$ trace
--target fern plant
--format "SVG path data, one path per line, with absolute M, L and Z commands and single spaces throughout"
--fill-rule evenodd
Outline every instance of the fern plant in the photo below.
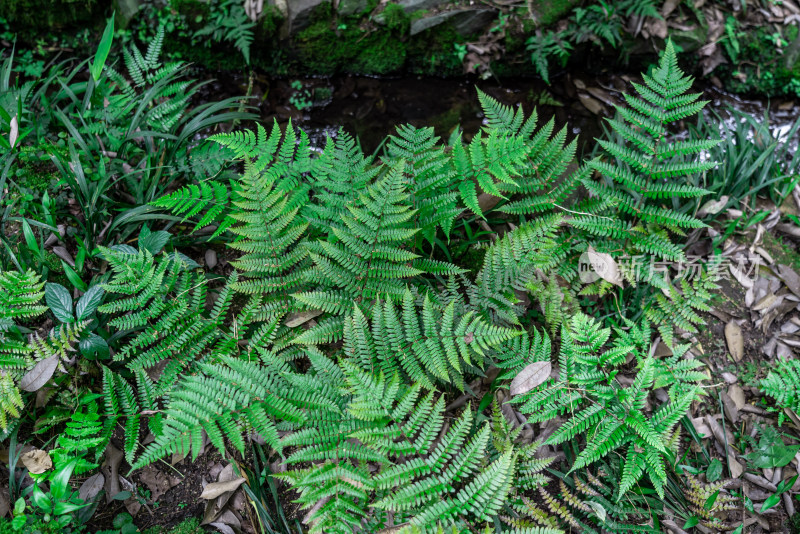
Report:
M 596 470 L 584 469 L 571 475 L 556 472 L 559 482 L 537 487 L 538 496 L 522 495 L 513 506 L 513 514 L 501 516 L 504 523 L 520 528 L 539 526 L 550 528 L 562 528 L 568 532 L 578 531 L 590 533 L 609 532 L 616 533 L 641 532 L 654 533 L 661 532 L 648 525 L 651 516 L 656 514 L 661 507 L 658 499 L 630 493 L 620 501 L 616 500 L 618 477 L 610 463 L 600 462 Z
M 669 126 L 700 112 L 707 102 L 698 100 L 700 95 L 687 93 L 693 82 L 692 78 L 685 76 L 678 66 L 673 44 L 669 40 L 658 65 L 650 75 L 643 75 L 644 84 L 632 83 L 639 96 L 624 95 L 629 107 L 616 107 L 620 118 L 608 119 L 610 127 L 625 140 L 625 144 L 601 139 L 596 140 L 607 155 L 589 162 L 590 168 L 602 177 L 603 181 L 583 180 L 584 185 L 595 199 L 579 210 L 590 214 L 576 216 L 570 224 L 597 238 L 593 242 L 597 251 L 612 252 L 620 248 L 618 242 L 624 242 L 622 250 L 630 254 L 643 254 L 666 260 L 678 261 L 685 259 L 683 252 L 671 239 L 669 233 L 681 234 L 686 230 L 704 226 L 700 220 L 675 210 L 672 203 L 682 198 L 696 198 L 708 192 L 689 184 L 689 177 L 715 167 L 715 162 L 699 160 L 698 155 L 716 145 L 718 140 L 676 140 L 670 135 Z
M 570 473 L 601 460 L 614 451 L 624 451 L 623 467 L 616 497 L 617 502 L 646 474 L 658 494 L 663 497 L 667 476 L 667 466 L 673 456 L 672 447 L 677 424 L 700 393 L 699 388 L 686 385 L 681 396 L 662 405 L 648 416 L 644 409 L 655 379 L 655 362 L 652 356 L 640 357 L 641 362 L 630 386 L 626 387 L 615 378 L 627 355 L 640 351 L 635 345 L 626 344 L 626 338 L 603 351 L 611 335 L 610 328 L 602 328 L 596 320 L 579 313 L 562 327 L 559 360 L 559 377 L 548 381 L 529 392 L 514 398 L 512 402 L 521 404 L 520 411 L 529 414 L 528 422 L 543 422 L 568 413 L 568 419 L 546 440 L 547 444 L 562 444 L 585 434 L 586 445 L 574 460 Z
M 773 398 L 776 404 L 781 408 L 791 409 L 796 412 L 800 412 L 800 363 L 796 360 L 778 360 L 777 364 L 769 371 L 765 379 L 761 380 L 759 384 L 759 389 L 767 395 Z M 779 424 L 782 424 L 785 418 L 785 414 L 782 410 L 779 414 Z
M 32 270 L 22 273 L 8 271 L 0 273 L 0 431 L 5 432 L 9 426 L 9 418 L 18 418 L 23 405 L 23 400 L 16 383 L 24 371 L 32 367 L 33 361 L 32 354 L 33 350 L 24 335 L 25 331 L 17 324 L 17 320 L 28 320 L 43 314 L 48 308 L 40 303 L 44 295 L 44 283 Z

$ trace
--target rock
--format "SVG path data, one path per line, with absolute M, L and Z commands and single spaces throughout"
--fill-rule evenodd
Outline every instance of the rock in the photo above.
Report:
M 412 22 L 410 28 L 410 35 L 414 35 L 431 28 L 447 22 L 451 23 L 455 31 L 461 35 L 470 35 L 476 33 L 494 21 L 496 17 L 496 12 L 492 9 L 477 8 L 475 9 L 467 9 L 447 11 L 418 19 Z
M 553 23 L 566 16 L 573 8 L 581 3 L 580 0 L 529 0 L 527 3 L 529 10 L 535 21 L 540 25 L 545 26 Z
M 104 11 L 109 3 L 93 0 L 0 0 L 0 13 L 8 22 L 12 29 L 12 33 L 24 29 L 56 29 L 78 24 L 89 25 L 94 18 Z
M 311 16 L 316 8 L 326 0 L 294 0 L 287 2 L 288 10 L 288 17 L 289 33 L 295 34 L 309 26 L 311 21 Z
M 407 14 L 418 10 L 426 10 L 434 8 L 444 4 L 449 3 L 449 0 L 398 0 L 396 3 L 402 7 Z
M 268 0 L 268 5 L 274 6 L 278 11 L 284 18 L 288 18 L 289 14 L 287 0 Z
M 348 16 L 360 14 L 364 12 L 369 8 L 369 4 L 368 0 L 339 0 L 338 13 L 342 16 Z
M 112 4 L 116 15 L 115 22 L 118 28 L 126 28 L 130 22 L 138 12 L 140 5 L 140 0 L 113 0 Z

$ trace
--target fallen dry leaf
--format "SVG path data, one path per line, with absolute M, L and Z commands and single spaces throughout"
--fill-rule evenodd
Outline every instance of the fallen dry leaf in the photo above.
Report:
M 719 394 L 724 408 L 725 414 L 731 422 L 734 424 L 738 423 L 739 419 L 739 410 L 734 402 L 729 395 L 725 391 L 721 391 Z
M 208 500 L 214 499 L 225 493 L 235 491 L 246 480 L 243 476 L 235 479 L 227 481 L 211 483 L 206 486 L 200 496 L 200 498 Z
M 140 481 L 146 485 L 151 492 L 151 498 L 153 502 L 157 501 L 164 494 L 175 485 L 171 479 L 163 472 L 152 466 L 147 466 L 142 471 L 140 475 Z
M 696 417 L 691 420 L 693 426 L 698 434 L 705 438 L 710 437 L 712 434 L 710 429 L 706 422 L 704 417 Z
M 316 317 L 322 314 L 324 310 L 310 310 L 301 312 L 293 313 L 288 316 L 285 322 L 285 326 L 289 328 L 293 328 L 299 326 Z
M 6 517 L 10 511 L 10 504 L 7 496 L 6 495 L 5 490 L 0 489 L 0 518 Z
M 44 386 L 54 373 L 58 365 L 59 360 L 59 356 L 56 354 L 37 363 L 36 366 L 23 376 L 19 383 L 20 389 L 30 392 L 35 392 Z
M 724 331 L 729 352 L 735 361 L 741 361 L 744 354 L 744 345 L 741 327 L 734 321 L 731 321 L 726 324 Z
M 105 466 L 108 476 L 105 481 L 106 491 L 106 500 L 109 504 L 115 495 L 121 492 L 119 476 L 119 466 L 123 458 L 123 453 L 110 443 L 105 450 Z
M 96 497 L 103 488 L 105 482 L 105 478 L 102 473 L 97 473 L 83 482 L 79 489 L 79 496 L 82 501 L 88 501 Z
M 732 479 L 733 478 L 738 478 L 744 473 L 744 468 L 741 463 L 736 460 L 734 455 L 732 452 L 728 452 L 727 457 L 728 464 Z
M 748 289 L 754 286 L 754 281 L 751 279 L 732 264 L 730 264 L 729 269 L 732 274 L 737 281 L 744 287 Z
M 744 391 L 740 386 L 736 385 L 731 385 L 727 391 L 728 395 L 736 405 L 737 409 L 741 410 L 746 403 Z
M 10 122 L 9 143 L 11 148 L 14 148 L 18 139 L 19 133 L 19 127 L 18 120 L 15 115 Z
M 711 200 L 705 203 L 700 209 L 697 214 L 697 217 L 701 218 L 707 215 L 712 214 L 716 214 L 720 212 L 727 204 L 729 200 L 729 196 L 726 195 L 721 197 L 717 200 Z
M 600 253 L 596 251 L 590 246 L 587 251 L 587 255 L 592 268 L 602 279 L 612 284 L 622 287 L 622 277 L 618 265 L 610 254 L 606 253 Z
M 510 392 L 512 396 L 521 395 L 531 390 L 545 382 L 550 376 L 552 368 L 551 364 L 548 360 L 547 362 L 535 362 L 528 365 L 513 379 L 510 385 Z
M 46 451 L 39 449 L 33 449 L 21 455 L 21 461 L 31 474 L 40 474 L 52 469 L 53 463 L 49 455 Z

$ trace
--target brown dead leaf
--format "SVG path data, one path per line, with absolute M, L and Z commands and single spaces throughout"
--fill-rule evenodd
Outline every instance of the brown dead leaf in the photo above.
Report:
M 726 324 L 724 331 L 729 352 L 735 361 L 741 361 L 744 354 L 744 342 L 741 328 L 735 321 L 731 321 Z
M 316 317 L 322 314 L 324 310 L 310 310 L 308 311 L 298 312 L 290 314 L 287 318 L 285 322 L 285 326 L 289 328 L 293 328 L 299 326 Z
M 711 437 L 712 435 L 711 431 L 709 427 L 705 421 L 705 417 L 696 417 L 691 420 L 693 426 L 696 432 L 703 437 Z
M 580 102 L 585 108 L 594 114 L 599 115 L 604 115 L 605 113 L 603 105 L 597 100 L 585 93 L 579 93 Z
M 172 484 L 172 479 L 163 472 L 152 466 L 147 466 L 142 471 L 140 475 L 140 481 L 147 486 L 151 493 L 151 498 L 153 502 L 157 501 L 159 497 L 163 495 L 176 484 Z
M 721 197 L 717 200 L 710 200 L 703 205 L 698 212 L 697 215 L 700 218 L 710 214 L 716 214 L 720 212 L 727 204 L 729 200 L 729 196 L 726 195 Z
M 550 376 L 552 368 L 551 364 L 548 360 L 547 362 L 535 362 L 528 365 L 513 379 L 510 385 L 510 392 L 512 396 L 521 395 L 533 389 L 548 380 Z
M 0 518 L 6 517 L 10 511 L 10 505 L 9 500 L 6 494 L 4 489 L 0 489 Z
M 597 252 L 590 245 L 586 253 L 592 268 L 602 279 L 612 284 L 622 287 L 622 275 L 616 262 L 610 254 Z
M 109 504 L 114 497 L 121 491 L 119 476 L 119 466 L 123 458 L 123 453 L 110 443 L 106 448 L 105 453 L 105 466 L 108 475 L 105 482 L 106 490 L 106 500 Z
M 728 395 L 736 405 L 737 409 L 741 410 L 746 403 L 744 391 L 740 386 L 736 385 L 732 385 L 728 388 L 727 393 Z
M 729 451 L 727 455 L 727 459 L 730 472 L 732 478 L 738 478 L 742 475 L 744 471 L 744 467 L 735 458 L 735 454 Z
M 778 265 L 778 273 L 781 279 L 792 292 L 800 298 L 800 275 L 796 271 L 789 267 L 781 264 L 782 265 Z
M 46 451 L 39 449 L 33 449 L 21 455 L 21 460 L 24 466 L 28 469 L 31 474 L 41 474 L 53 468 L 53 462 L 49 455 Z
M 246 480 L 243 476 L 235 479 L 227 481 L 211 483 L 206 486 L 200 496 L 200 498 L 208 500 L 214 499 L 225 493 L 234 491 Z
M 103 488 L 105 482 L 105 478 L 102 473 L 97 473 L 89 478 L 79 487 L 79 496 L 82 501 L 88 501 L 95 498 Z
M 734 424 L 738 423 L 739 419 L 739 410 L 734 402 L 729 395 L 725 391 L 721 391 L 719 394 L 724 408 L 725 414 L 731 422 Z
M 35 392 L 44 386 L 54 373 L 59 363 L 59 356 L 56 354 L 37 363 L 36 366 L 23 376 L 19 383 L 20 389 L 30 392 Z

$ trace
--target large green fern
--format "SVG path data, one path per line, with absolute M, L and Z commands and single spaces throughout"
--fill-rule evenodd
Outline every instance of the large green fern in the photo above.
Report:
M 599 181 L 586 179 L 582 182 L 595 199 L 580 210 L 591 214 L 575 216 L 572 225 L 596 237 L 595 248 L 602 252 L 618 249 L 617 242 L 625 242 L 623 250 L 631 255 L 644 254 L 675 261 L 685 259 L 682 250 L 671 241 L 669 233 L 681 234 L 684 230 L 702 227 L 703 223 L 693 216 L 675 211 L 672 200 L 699 197 L 708 192 L 690 184 L 689 178 L 714 167 L 715 161 L 700 161 L 699 154 L 719 143 L 715 140 L 676 139 L 669 127 L 700 112 L 707 102 L 698 100 L 700 95 L 687 93 L 694 81 L 679 69 L 673 44 L 669 40 L 657 67 L 648 75 L 643 75 L 644 84 L 632 83 L 639 96 L 624 95 L 629 107 L 617 107 L 620 118 L 608 119 L 611 129 L 624 139 L 624 144 L 598 138 L 598 143 L 605 151 L 605 156 L 589 163 L 590 167 L 605 180 Z

